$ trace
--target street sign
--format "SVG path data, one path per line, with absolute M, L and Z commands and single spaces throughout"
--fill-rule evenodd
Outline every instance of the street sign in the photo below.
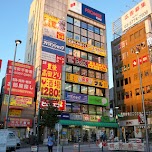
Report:
M 55 125 L 55 129 L 60 132 L 62 129 L 62 125 L 60 123 L 56 123 Z

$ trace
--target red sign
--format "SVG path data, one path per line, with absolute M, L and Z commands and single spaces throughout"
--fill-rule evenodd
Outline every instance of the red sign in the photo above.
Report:
M 12 87 L 11 94 L 14 95 L 25 96 L 30 97 L 34 97 L 35 93 L 35 80 L 33 79 L 24 78 L 17 76 L 14 75 L 13 78 L 12 83 Z M 9 92 L 10 87 L 10 83 L 11 75 L 7 75 L 6 77 L 5 88 L 5 94 L 8 94 Z
M 66 101 L 64 100 L 51 100 L 43 98 L 41 98 L 40 107 L 40 108 L 44 109 L 42 108 L 47 108 L 49 103 L 52 103 L 54 107 L 58 107 L 58 110 L 61 111 L 65 111 L 66 109 Z
M 33 74 L 34 68 L 32 65 L 25 64 L 17 62 L 15 62 L 14 71 L 14 75 L 21 76 L 22 77 L 33 78 Z M 7 74 L 11 74 L 12 73 L 12 69 L 13 61 L 8 60 L 7 71 L 6 75 Z
M 55 79 L 60 80 L 61 80 L 61 78 L 62 66 L 59 64 L 54 63 L 47 61 L 42 61 L 42 77 Z
M 143 57 L 143 63 L 147 62 L 148 60 L 148 56 L 146 55 L 144 56 Z
M 56 63 L 61 64 L 63 65 L 65 62 L 65 60 L 63 56 L 60 56 L 56 55 Z
M 28 119 L 14 118 L 10 118 L 10 122 L 8 123 L 8 127 L 32 127 L 32 119 Z
M 1 58 L 0 61 L 0 69 L 1 71 L 2 62 Z

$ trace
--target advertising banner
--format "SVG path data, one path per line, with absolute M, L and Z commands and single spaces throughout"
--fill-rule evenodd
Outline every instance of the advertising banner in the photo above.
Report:
M 104 106 L 108 106 L 109 104 L 109 102 L 107 98 L 95 96 L 90 96 L 89 94 L 88 99 L 88 103 L 90 104 Z
M 73 102 L 87 103 L 88 103 L 88 96 L 83 94 L 81 94 L 70 92 L 65 92 L 65 100 Z
M 88 68 L 93 69 L 98 71 L 107 72 L 107 66 L 106 65 L 95 62 L 91 61 L 88 61 Z
M 70 114 L 70 120 L 83 120 L 83 118 L 81 114 L 71 113 Z
M 2 64 L 2 60 L 0 58 L 0 72 L 1 70 Z
M 70 117 L 69 113 L 61 113 L 60 119 L 67 120 L 71 119 L 70 118 Z
M 90 121 L 95 122 L 100 122 L 101 121 L 100 116 L 94 115 L 90 115 Z
M 65 41 L 65 35 L 66 27 L 66 23 L 65 21 L 53 16 L 47 15 L 49 14 L 44 14 L 43 29 L 43 35 L 48 36 L 52 38 L 58 39 L 64 41 Z
M 80 42 L 70 38 L 67 38 L 66 40 L 66 44 L 69 46 L 82 50 L 88 52 L 102 56 L 106 56 L 106 50 L 103 48 L 101 48 L 90 45 L 86 43 Z
M 108 82 L 104 80 L 97 79 L 83 76 L 69 73 L 66 73 L 66 81 L 71 82 L 82 84 L 89 85 L 90 86 L 94 86 L 102 88 L 108 88 Z
M 82 3 L 78 2 L 80 1 L 74 0 L 69 0 L 68 8 L 69 10 L 79 14 L 82 14 Z
M 8 127 L 32 127 L 32 119 L 16 118 L 10 118 L 10 122 L 8 123 Z
M 82 15 L 83 15 L 91 19 L 99 22 L 103 24 L 105 24 L 105 14 L 101 12 L 99 12 L 99 11 L 92 8 L 83 4 L 82 5 Z
M 11 95 L 10 104 L 10 106 L 14 106 L 27 107 L 32 104 L 32 98 L 28 97 L 18 96 Z M 4 100 L 4 104 L 8 104 L 8 97 L 10 96 L 6 95 L 5 94 Z
M 19 76 L 14 75 L 13 78 L 12 83 L 12 87 L 11 94 L 14 95 L 23 96 L 30 97 L 34 97 L 35 95 L 35 80 L 30 78 L 30 79 Z M 5 90 L 5 94 L 9 94 L 10 84 L 11 75 L 6 75 Z
M 52 100 L 45 98 L 42 97 L 41 99 L 40 106 L 41 109 L 47 108 L 50 103 L 52 103 L 54 107 L 58 107 L 58 110 L 61 111 L 66 111 L 66 101 L 64 100 Z
M 32 65 L 24 64 L 19 62 L 15 62 L 14 71 L 14 75 L 22 77 L 31 78 L 33 78 L 34 67 Z M 8 60 L 7 69 L 6 74 L 11 74 L 12 73 L 12 69 L 13 61 Z
M 125 31 L 126 30 L 140 21 L 146 17 L 150 14 L 152 13 L 152 8 L 151 10 L 152 2 L 149 0 L 143 0 L 134 7 L 127 12 L 121 17 L 122 27 L 122 31 Z
M 83 121 L 90 121 L 90 115 L 87 114 L 83 114 Z
M 65 42 L 46 36 L 43 36 L 42 49 L 42 51 L 55 54 L 59 56 L 63 56 L 64 58 L 65 54 Z
M 21 110 L 14 109 L 10 109 L 9 112 L 9 116 L 14 117 L 20 117 L 21 115 Z

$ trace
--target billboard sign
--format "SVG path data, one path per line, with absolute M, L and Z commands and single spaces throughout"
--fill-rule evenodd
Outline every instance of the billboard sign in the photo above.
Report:
M 42 49 L 42 51 L 54 54 L 61 56 L 64 56 L 65 54 L 65 42 L 46 36 L 43 36 Z
M 34 67 L 32 65 L 24 64 L 19 62 L 15 62 L 14 69 L 14 75 L 22 77 L 33 78 Z M 7 69 L 6 74 L 11 74 L 12 72 L 13 61 L 8 60 Z
M 151 4 L 152 2 L 149 0 L 143 0 L 134 7 L 127 12 L 121 17 L 122 27 L 122 31 L 124 31 L 136 24 L 142 20 L 150 14 L 152 13 L 152 9 L 151 8 L 152 4 Z
M 86 103 L 88 103 L 88 96 L 83 94 L 81 94 L 70 92 L 65 92 L 65 100 L 73 102 Z
M 98 71 L 107 72 L 107 66 L 105 64 L 101 64 L 97 62 L 89 61 L 88 62 L 88 68 L 93 69 Z
M 12 87 L 11 94 L 14 95 L 22 96 L 31 97 L 33 98 L 35 95 L 35 81 L 34 79 L 30 79 L 22 77 L 21 77 L 14 75 L 13 78 L 12 83 Z M 9 94 L 10 85 L 11 75 L 6 75 L 5 88 L 5 94 Z
M 47 15 L 49 14 L 44 14 L 43 29 L 43 35 L 51 37 L 57 39 L 64 41 L 65 41 L 65 35 L 66 27 L 66 23 L 65 21 L 53 16 Z
M 1 71 L 2 64 L 2 60 L 0 58 L 0 69 Z
M 82 14 L 82 3 L 78 2 L 80 1 L 74 0 L 69 0 L 68 8 L 69 10 L 79 14 Z
M 83 15 L 91 19 L 99 22 L 103 24 L 105 24 L 105 14 L 88 6 L 83 4 L 82 5 L 82 15 Z

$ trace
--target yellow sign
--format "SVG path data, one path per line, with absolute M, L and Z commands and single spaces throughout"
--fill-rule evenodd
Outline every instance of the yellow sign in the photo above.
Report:
M 90 61 L 88 61 L 88 68 L 100 71 L 105 72 L 107 72 L 107 66 L 105 64 L 101 64 L 96 62 Z
M 11 109 L 9 111 L 9 116 L 15 116 L 20 117 L 21 115 L 21 110 Z
M 95 122 L 100 122 L 101 121 L 100 116 L 92 115 L 90 115 L 90 121 Z
M 44 97 L 48 97 L 54 99 L 60 99 L 61 97 L 61 90 L 60 92 L 61 88 L 61 80 L 54 79 L 50 78 L 41 77 L 41 96 Z
M 70 38 L 67 38 L 66 40 L 66 44 L 69 46 L 79 49 L 84 50 L 88 52 L 96 54 L 102 56 L 106 56 L 106 50 L 102 48 L 100 48 L 90 45 L 86 43 L 80 42 Z
M 66 73 L 66 81 L 68 82 L 72 82 L 80 84 L 85 84 L 86 85 L 98 87 L 103 88 L 108 88 L 108 82 L 107 81 L 98 79 L 92 78 L 87 77 L 73 74 L 69 73 Z
M 10 104 L 10 106 L 16 106 L 27 107 L 27 106 L 32 104 L 32 98 L 28 97 L 18 96 L 11 95 Z M 8 97 L 10 96 L 6 95 L 5 94 L 4 103 L 4 104 L 8 104 Z

